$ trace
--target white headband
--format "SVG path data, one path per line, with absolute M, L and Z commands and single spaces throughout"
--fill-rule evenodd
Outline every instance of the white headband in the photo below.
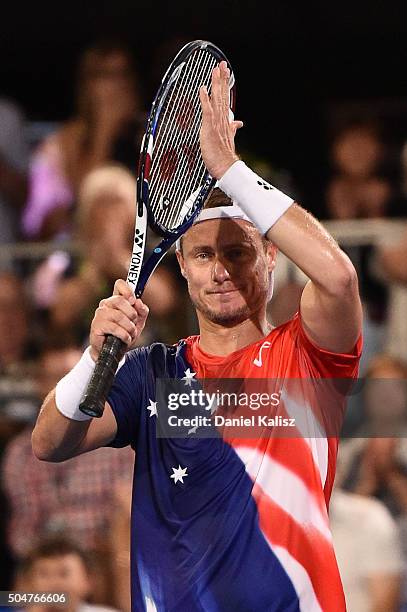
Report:
M 222 206 L 211 208 L 203 209 L 199 214 L 194 220 L 192 225 L 208 220 L 224 218 L 229 219 L 237 218 L 238 219 L 242 219 L 252 223 L 250 219 L 236 203 L 234 202 L 232 206 Z M 181 245 L 181 238 L 178 238 L 176 242 L 176 249 L 180 251 Z
M 221 206 L 207 209 L 203 209 L 195 219 L 192 225 L 205 221 L 215 219 L 240 219 L 245 220 L 254 225 L 252 221 L 234 201 L 232 206 Z M 269 276 L 269 285 L 267 299 L 269 302 L 271 299 L 273 294 L 274 278 L 273 272 L 271 272 Z M 178 238 L 176 242 L 176 249 L 181 250 L 181 238 Z

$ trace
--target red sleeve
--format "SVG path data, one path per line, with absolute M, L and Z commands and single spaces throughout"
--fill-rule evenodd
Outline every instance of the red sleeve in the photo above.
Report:
M 302 325 L 300 313 L 297 313 L 294 318 L 294 323 L 297 333 L 297 339 L 299 346 L 304 352 L 304 357 L 307 362 L 308 375 L 324 378 L 356 378 L 358 374 L 359 361 L 362 351 L 362 335 L 360 335 L 353 349 L 350 353 L 335 353 L 319 347 L 313 342 L 307 336 Z

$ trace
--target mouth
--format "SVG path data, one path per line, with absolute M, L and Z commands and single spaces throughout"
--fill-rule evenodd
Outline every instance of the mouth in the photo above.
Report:
M 207 293 L 211 295 L 228 295 L 237 292 L 241 291 L 240 290 L 239 288 L 232 288 L 230 289 L 221 289 L 213 291 L 208 291 Z

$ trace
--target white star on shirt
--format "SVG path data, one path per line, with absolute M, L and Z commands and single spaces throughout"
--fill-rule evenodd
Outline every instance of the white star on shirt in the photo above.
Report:
M 184 485 L 183 478 L 189 475 L 185 472 L 187 472 L 187 468 L 182 468 L 179 464 L 178 468 L 172 468 L 172 469 L 174 473 L 169 477 L 173 479 L 174 479 L 174 484 L 178 482 L 178 479 Z
M 196 375 L 196 373 L 191 371 L 189 367 L 185 372 L 184 371 L 185 375 L 181 380 L 185 381 L 185 385 L 190 386 L 191 386 L 193 380 Z
M 150 418 L 153 416 L 158 416 L 157 413 L 157 402 L 155 402 L 150 399 L 149 398 L 150 404 L 151 405 L 147 406 L 147 410 L 150 411 Z
M 192 433 L 196 433 L 197 429 L 197 426 L 193 426 L 195 427 L 190 428 L 187 433 L 189 434 L 187 435 L 191 435 Z

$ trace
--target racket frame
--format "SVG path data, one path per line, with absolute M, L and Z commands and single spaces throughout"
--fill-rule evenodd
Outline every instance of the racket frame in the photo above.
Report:
M 181 236 L 188 230 L 203 207 L 206 200 L 216 183 L 216 179 L 212 178 L 206 171 L 201 188 L 183 224 L 175 230 L 164 228 L 155 218 L 149 205 L 149 176 L 153 158 L 154 140 L 156 134 L 160 113 L 168 91 L 184 65 L 191 54 L 201 49 L 208 49 L 217 61 L 226 61 L 230 71 L 230 108 L 234 113 L 235 105 L 235 82 L 232 68 L 227 58 L 219 48 L 209 41 L 197 40 L 186 44 L 179 52 L 167 70 L 164 76 L 151 108 L 147 123 L 145 135 L 142 142 L 137 183 L 137 208 L 136 231 L 133 245 L 132 262 L 127 279 L 128 283 L 133 286 L 136 297 L 140 297 L 149 278 L 165 254 L 177 240 Z M 144 265 L 140 260 L 141 240 L 143 238 L 143 254 L 147 229 L 147 225 L 158 235 L 164 238 L 155 248 Z
M 187 231 L 203 207 L 205 202 L 217 181 L 206 171 L 198 194 L 193 193 L 189 196 L 195 198 L 182 224 L 174 230 L 163 227 L 155 218 L 149 205 L 149 178 L 153 155 L 154 139 L 159 121 L 160 113 L 168 91 L 190 54 L 201 49 L 208 49 L 217 61 L 226 61 L 230 70 L 230 107 L 233 113 L 235 106 L 235 84 L 233 72 L 230 63 L 218 47 L 208 41 L 198 40 L 186 44 L 178 53 L 166 71 L 152 105 L 147 121 L 146 130 L 141 147 L 136 192 L 136 219 L 133 246 L 127 281 L 132 287 L 136 297 L 140 297 L 149 278 L 166 253 L 181 235 Z M 90 416 L 100 418 L 118 366 L 126 351 L 126 344 L 112 334 L 107 334 L 93 374 L 79 407 L 82 412 Z M 163 239 L 153 250 L 149 257 L 144 261 L 147 226 Z

